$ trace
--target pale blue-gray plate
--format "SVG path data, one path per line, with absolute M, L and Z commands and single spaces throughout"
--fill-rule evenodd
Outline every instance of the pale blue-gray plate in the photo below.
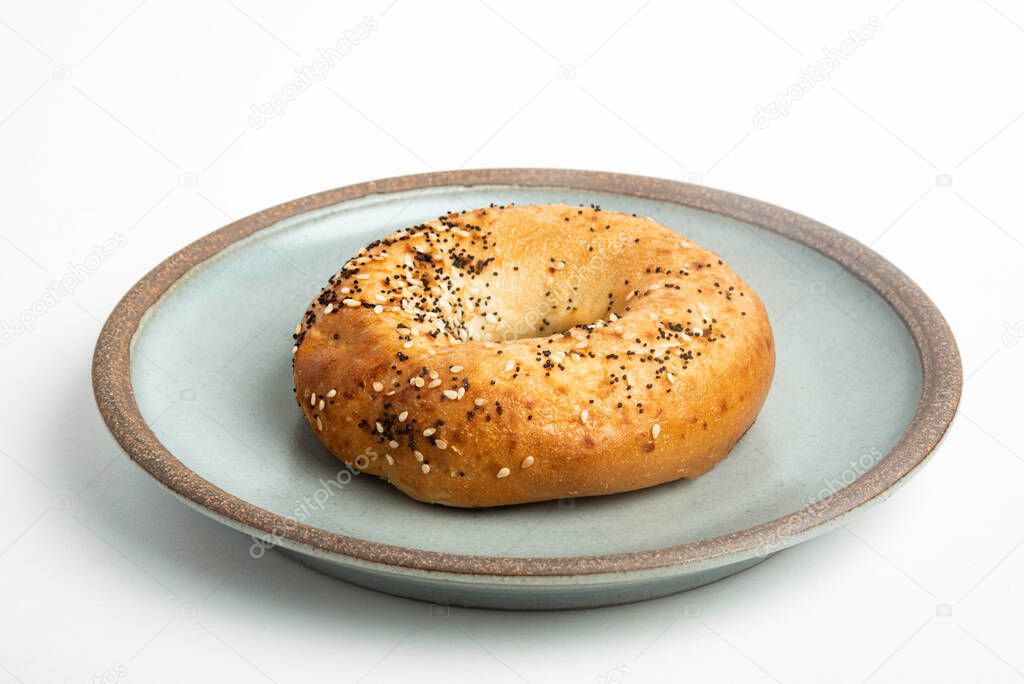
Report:
M 507 169 L 434 173 L 349 186 L 280 205 L 227 226 L 174 254 L 142 279 L 115 308 L 99 337 L 93 367 L 94 389 L 103 418 L 130 457 L 186 503 L 253 538 L 253 555 L 275 548 L 323 572 L 375 589 L 443 604 L 521 609 L 588 607 L 640 600 L 696 587 L 750 567 L 769 555 L 840 524 L 847 516 L 890 495 L 934 450 L 955 414 L 961 387 L 961 365 L 952 332 L 929 299 L 909 278 L 877 254 L 835 230 L 769 204 L 707 188 L 651 178 L 581 171 Z M 627 494 L 480 510 L 453 509 L 414 502 L 379 479 L 348 473 L 316 440 L 293 401 L 290 367 L 291 333 L 309 301 L 341 264 L 372 239 L 452 210 L 512 202 L 588 204 L 648 216 L 722 255 L 764 300 L 774 329 L 778 364 L 771 392 L 756 424 L 723 462 L 705 476 Z

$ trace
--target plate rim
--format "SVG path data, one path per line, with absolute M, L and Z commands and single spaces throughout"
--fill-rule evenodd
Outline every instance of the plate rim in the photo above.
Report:
M 199 508 L 285 544 L 310 547 L 319 553 L 402 568 L 460 574 L 529 577 L 613 573 L 696 565 L 757 552 L 770 553 L 807 538 L 853 510 L 887 496 L 933 452 L 955 417 L 963 386 L 961 359 L 952 330 L 933 302 L 912 279 L 879 254 L 848 235 L 802 215 L 756 199 L 713 188 L 653 177 L 597 171 L 529 168 L 494 168 L 434 172 L 400 176 L 349 185 L 288 201 L 239 219 L 194 241 L 162 261 L 131 287 L 110 313 L 99 334 L 92 361 L 92 383 L 97 406 L 109 430 L 128 456 L 158 481 Z M 772 521 L 724 535 L 661 548 L 590 556 L 523 557 L 458 554 L 397 546 L 334 533 L 281 516 L 226 492 L 188 468 L 159 441 L 141 414 L 131 383 L 131 353 L 134 336 L 149 309 L 194 267 L 244 239 L 283 220 L 340 203 L 370 196 L 443 187 L 470 187 L 483 185 L 560 188 L 618 194 L 673 203 L 738 220 L 791 239 L 825 256 L 868 285 L 893 309 L 914 340 L 922 367 L 922 392 L 914 416 L 895 445 L 870 471 L 836 493 Z

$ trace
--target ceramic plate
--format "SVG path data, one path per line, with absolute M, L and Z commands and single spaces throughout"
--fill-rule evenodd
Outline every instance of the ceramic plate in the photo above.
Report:
M 961 389 L 961 364 L 951 331 L 930 300 L 908 277 L 870 249 L 835 230 L 775 206 L 716 190 L 658 179 L 595 172 L 509 169 L 450 172 L 397 178 L 342 188 L 282 204 L 222 228 L 166 259 L 129 291 L 105 322 L 92 366 L 95 392 L 105 422 L 131 458 L 184 502 L 253 538 L 254 556 L 274 548 L 324 572 L 372 588 L 442 604 L 527 609 L 597 606 L 655 597 L 705 584 L 753 565 L 768 555 L 832 528 L 850 514 L 885 498 L 918 467 L 938 444 L 954 415 Z M 625 494 L 482 510 L 459 510 L 417 503 L 375 478 L 350 474 L 317 442 L 293 400 L 290 367 L 291 333 L 308 302 L 348 257 L 377 236 L 453 211 L 493 203 L 584 203 L 651 217 L 722 255 L 764 300 L 773 324 L 778 366 L 769 397 L 757 422 L 725 461 L 704 477 Z

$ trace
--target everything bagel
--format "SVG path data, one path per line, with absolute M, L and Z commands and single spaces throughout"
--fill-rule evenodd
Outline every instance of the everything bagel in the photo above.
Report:
M 622 492 L 704 474 L 723 458 L 755 420 L 769 390 L 775 363 L 772 331 L 761 301 L 719 257 L 652 220 L 591 207 L 547 206 L 495 206 L 446 215 L 371 243 L 332 277 L 297 325 L 293 352 L 296 399 L 317 436 L 334 455 L 350 466 L 384 478 L 415 499 L 452 506 L 479 507 Z

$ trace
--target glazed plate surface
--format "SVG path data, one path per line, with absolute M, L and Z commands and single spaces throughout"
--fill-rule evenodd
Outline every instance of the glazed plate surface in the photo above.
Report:
M 933 450 L 952 419 L 960 393 L 960 363 L 950 330 L 926 296 L 903 274 L 861 244 L 803 217 L 750 199 L 685 184 L 614 174 L 544 170 L 494 170 L 430 174 L 352 186 L 281 205 L 226 227 L 170 257 L 128 293 L 108 320 L 97 347 L 93 380 L 103 418 L 131 457 L 185 502 L 252 537 L 254 555 L 277 548 L 317 569 L 368 587 L 443 604 L 529 609 L 597 606 L 654 597 L 715 581 L 839 523 L 847 515 L 888 495 Z M 648 216 L 721 255 L 762 298 L 770 315 L 777 346 L 776 378 L 759 419 L 726 460 L 704 477 L 625 494 L 482 510 L 459 510 L 413 502 L 378 478 L 350 473 L 317 442 L 293 400 L 290 363 L 291 333 L 309 301 L 349 257 L 374 238 L 454 210 L 511 202 L 588 204 Z

